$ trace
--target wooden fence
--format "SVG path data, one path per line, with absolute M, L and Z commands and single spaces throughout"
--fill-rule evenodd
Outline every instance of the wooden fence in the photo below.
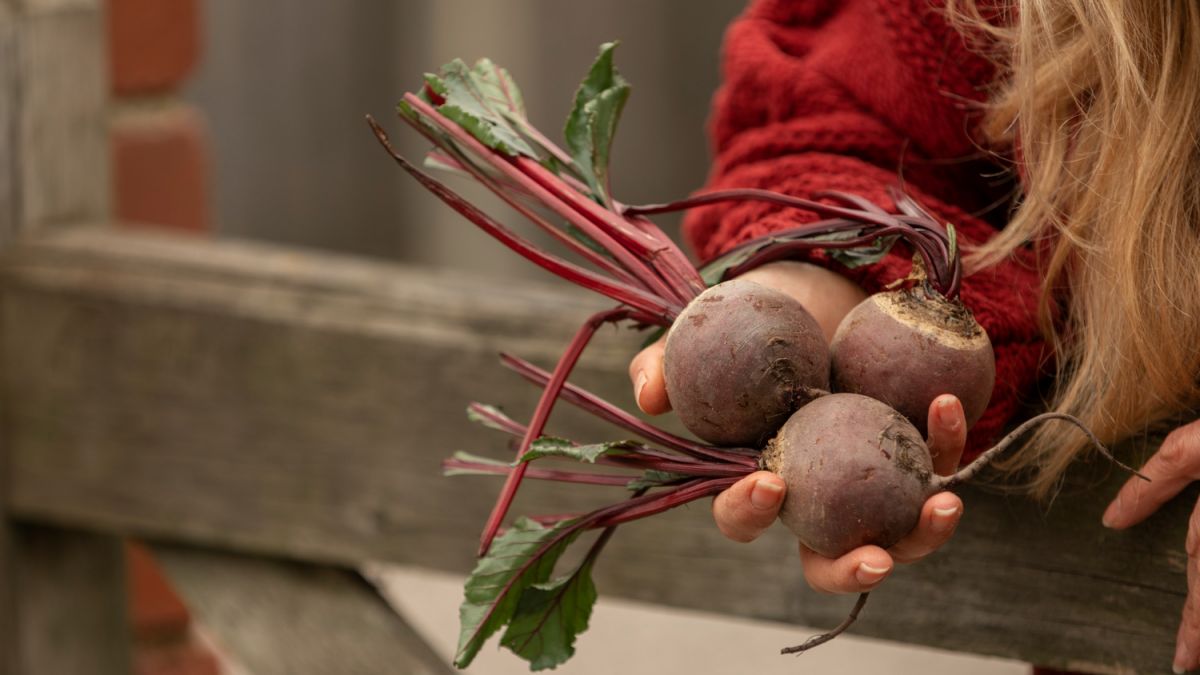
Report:
M 464 424 L 463 405 L 476 398 L 528 412 L 536 392 L 496 365 L 500 349 L 549 364 L 595 300 L 560 287 L 524 282 L 499 289 L 493 281 L 272 246 L 171 236 L 106 225 L 103 152 L 92 133 L 104 125 L 103 87 L 74 86 L 82 52 L 97 48 L 98 12 L 91 2 L 0 3 L 0 228 L 6 239 L 0 268 L 0 673 L 129 673 L 118 537 L 133 535 L 152 541 L 187 598 L 255 629 L 234 634 L 225 645 L 264 672 L 334 672 L 352 654 L 359 672 L 445 673 L 430 651 L 353 571 L 367 561 L 399 562 L 465 573 L 472 565 L 473 543 L 497 487 L 486 478 L 438 479 L 440 458 L 455 449 L 506 452 L 502 440 Z M 1122 476 L 1103 467 L 1080 467 L 1051 508 L 993 490 L 964 489 L 967 514 L 950 546 L 922 564 L 902 567 L 878 594 L 854 632 L 905 642 L 1104 672 L 1162 672 L 1168 666 L 1187 576 L 1182 546 L 1193 489 L 1132 532 L 1103 530 L 1098 517 Z M 829 626 L 844 617 L 849 601 L 808 591 L 799 573 L 793 542 L 779 527 L 753 546 L 722 541 L 704 509 L 693 507 L 622 527 L 597 570 L 597 585 L 608 595 L 782 622 Z M 607 397 L 629 402 L 624 365 L 638 337 L 613 331 L 589 354 L 578 379 Z M 532 484 L 520 497 L 520 510 L 562 512 L 595 502 L 594 492 Z M 553 428 L 584 439 L 612 435 L 604 427 L 564 410 Z M 1122 450 L 1132 458 L 1151 445 L 1142 441 Z M 252 596 L 256 616 L 232 599 Z

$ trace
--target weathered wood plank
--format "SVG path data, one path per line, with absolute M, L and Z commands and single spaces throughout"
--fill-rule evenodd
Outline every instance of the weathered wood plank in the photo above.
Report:
M 494 352 L 504 347 L 545 363 L 558 353 L 578 319 L 595 305 L 575 292 L 525 283 L 499 288 L 498 283 L 246 244 L 179 242 L 159 236 L 68 231 L 22 249 L 3 265 L 3 324 L 21 329 L 4 331 L 5 384 L 28 392 L 12 409 L 12 507 L 23 516 L 344 564 L 374 558 L 466 571 L 476 535 L 497 486 L 487 479 L 437 479 L 439 458 L 459 447 L 507 454 L 503 440 L 462 424 L 461 406 L 472 397 L 506 404 L 519 416 L 528 413 L 534 393 L 494 366 Z M 856 632 L 940 647 L 1102 670 L 1159 672 L 1170 663 L 1172 640 L 1185 586 L 1184 529 L 1192 491 L 1131 533 L 1107 533 L 1097 521 L 1120 476 L 1075 474 L 1083 486 L 1059 497 L 1049 512 L 1018 497 L 964 490 L 968 514 L 952 544 L 929 561 L 902 569 L 874 596 Z M 601 591 L 650 601 L 809 625 L 833 624 L 848 610 L 850 599 L 817 596 L 804 588 L 791 539 L 781 529 L 748 547 L 725 543 L 710 524 L 705 503 L 622 528 L 597 570 Z M 593 354 L 579 377 L 622 403 L 630 402 L 622 369 L 638 338 L 613 334 Z M 615 496 L 602 490 L 530 485 L 519 500 L 519 512 L 566 512 Z M 570 418 L 553 426 L 596 439 L 597 431 Z
M 218 643 L 219 648 L 248 672 L 257 675 L 290 675 L 296 673 L 341 673 L 347 675 L 381 675 L 385 673 L 404 673 L 408 675 L 449 675 L 453 672 L 407 623 L 356 573 L 342 569 L 156 544 L 155 555 L 196 616 Z
M 0 3 L 0 246 L 12 239 L 17 230 L 17 209 L 16 205 L 17 183 L 17 166 L 15 144 L 17 117 L 16 40 L 16 21 L 12 11 L 6 3 Z
M 127 675 L 131 670 L 129 625 L 126 610 L 124 558 L 120 540 L 112 536 L 29 525 L 15 527 L 13 546 L 16 562 L 14 572 L 18 614 L 15 675 Z
M 21 0 L 15 10 L 18 39 L 14 62 L 16 82 L 20 89 L 14 116 L 13 154 L 2 161 L 15 163 L 17 213 L 12 224 L 21 232 L 49 224 L 82 222 L 107 217 L 109 205 L 107 110 L 108 92 L 102 11 L 98 0 Z

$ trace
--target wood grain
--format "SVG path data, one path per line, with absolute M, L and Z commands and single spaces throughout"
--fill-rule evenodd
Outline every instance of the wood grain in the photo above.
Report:
M 103 17 L 98 0 L 23 0 L 18 11 L 19 48 L 14 60 L 20 96 L 17 100 L 14 161 L 19 193 L 15 201 L 20 208 L 13 223 L 22 231 L 53 224 L 76 223 L 107 217 L 109 208 L 107 86 Z
M 16 198 L 18 191 L 17 183 L 18 163 L 15 145 L 17 123 L 18 97 L 16 58 L 17 50 L 16 31 L 17 21 L 12 11 L 6 3 L 0 3 L 0 247 L 13 238 L 17 230 L 17 211 Z
M 25 392 L 9 412 L 12 442 L 12 508 L 22 516 L 239 550 L 348 564 L 376 558 L 464 572 L 471 567 L 475 539 L 498 485 L 486 478 L 439 479 L 438 460 L 455 449 L 469 449 L 503 458 L 509 451 L 503 439 L 463 423 L 462 408 L 473 397 L 505 405 L 517 418 L 529 414 L 534 392 L 495 365 L 494 352 L 504 348 L 546 364 L 560 351 L 577 322 L 599 303 L 556 286 L 477 279 L 250 244 L 183 241 L 155 235 L 97 230 L 60 232 L 16 251 L 0 269 L 6 388 Z M 1103 672 L 1160 672 L 1168 666 L 1185 586 L 1184 532 L 1193 489 L 1132 532 L 1103 530 L 1098 516 L 1123 476 L 1102 467 L 1080 467 L 1050 507 L 973 487 L 962 491 L 968 513 L 951 545 L 922 564 L 904 567 L 875 594 L 854 631 L 900 641 Z M 710 523 L 707 503 L 698 504 L 621 528 L 597 568 L 600 592 L 683 607 L 809 625 L 834 625 L 853 599 L 815 595 L 803 586 L 793 542 L 779 527 L 751 546 L 723 541 Z M 630 403 L 624 366 L 639 337 L 611 330 L 589 356 L 578 378 L 624 406 Z M 518 497 L 519 513 L 572 511 L 618 497 L 611 490 L 530 484 Z M 584 440 L 624 436 L 572 415 L 556 415 L 552 429 Z
M 337 673 L 345 675 L 379 675 L 390 672 L 411 675 L 449 675 L 453 672 L 407 623 L 398 616 L 361 577 L 351 571 L 308 564 L 157 544 L 155 554 L 201 624 L 210 631 L 221 652 L 232 658 L 235 664 L 256 675 L 291 675 L 297 673 Z

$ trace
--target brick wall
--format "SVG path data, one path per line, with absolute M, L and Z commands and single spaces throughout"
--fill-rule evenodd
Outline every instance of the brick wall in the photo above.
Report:
M 179 99 L 178 90 L 195 68 L 202 52 L 199 0 L 106 0 L 108 44 L 112 106 L 110 133 L 114 215 L 119 222 L 206 233 L 211 229 L 208 143 L 203 113 Z M 217 675 L 225 670 L 213 649 L 200 639 L 189 611 L 172 587 L 148 549 L 134 541 L 126 547 L 131 628 L 135 644 L 134 675 Z
M 154 225 L 192 231 L 208 231 L 210 227 L 208 144 L 203 114 L 177 97 L 178 89 L 196 67 L 202 49 L 199 0 L 107 0 L 110 68 L 113 103 L 111 142 L 115 216 L 121 221 Z

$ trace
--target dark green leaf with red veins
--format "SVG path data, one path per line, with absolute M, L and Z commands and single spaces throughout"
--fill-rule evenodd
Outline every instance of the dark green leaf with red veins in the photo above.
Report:
M 686 475 L 672 472 L 657 470 L 647 470 L 639 477 L 631 480 L 626 484 L 626 488 L 632 491 L 642 490 L 671 484 L 690 478 Z
M 512 79 L 488 61 L 488 67 L 469 68 L 462 60 L 456 59 L 443 66 L 437 75 L 427 74 L 425 79 L 428 90 L 422 93 L 422 97 L 434 104 L 440 114 L 455 122 L 486 146 L 507 155 L 524 155 L 538 160 L 539 156 L 508 117 L 514 114 L 511 101 L 520 102 L 520 94 L 505 96 L 501 91 Z M 417 114 L 409 105 L 401 103 L 400 112 L 410 117 Z M 524 115 L 523 107 L 519 107 L 520 115 Z
M 765 248 L 777 242 L 775 238 L 765 239 L 760 246 L 740 247 L 714 259 L 699 269 L 700 273 L 706 285 L 711 287 L 725 280 L 724 276 L 727 271 L 745 262 Z
M 838 262 L 849 269 L 876 263 L 885 257 L 897 240 L 899 236 L 877 237 L 871 244 L 851 248 L 835 249 L 824 249 L 826 256 Z M 838 241 L 856 238 L 861 235 L 862 231 L 844 231 L 831 233 L 814 237 L 812 241 Z
M 560 457 L 593 463 L 602 456 L 626 455 L 636 451 L 641 446 L 633 441 L 621 441 L 581 445 L 577 445 L 566 439 L 544 436 L 535 440 L 518 462 L 526 462 L 545 457 Z
M 591 191 L 594 199 L 607 207 L 612 205 L 608 190 L 608 169 L 611 145 L 621 113 L 630 93 L 630 88 L 626 80 L 618 73 L 613 64 L 613 52 L 616 42 L 601 45 L 599 55 L 577 90 L 573 108 L 567 120 L 565 131 L 567 149 L 583 179 Z
M 888 253 L 897 240 L 899 236 L 878 237 L 870 244 L 849 248 L 822 248 L 819 242 L 835 242 L 855 239 L 864 235 L 864 228 L 853 228 L 840 231 L 816 235 L 790 236 L 785 233 L 775 236 L 766 236 L 754 245 L 739 247 L 711 261 L 700 269 L 701 275 L 707 285 L 711 286 L 725 280 L 725 274 L 731 269 L 741 265 L 770 247 L 791 241 L 801 240 L 813 243 L 812 249 L 822 249 L 828 258 L 836 261 L 849 268 L 853 268 L 878 262 Z
M 464 588 L 465 597 L 460 609 L 460 638 L 453 664 L 462 669 L 469 665 L 487 639 L 512 619 L 519 606 L 522 596 L 531 586 L 548 582 L 557 561 L 565 549 L 578 535 L 574 520 L 563 521 L 547 528 L 525 517 L 517 520 L 513 527 L 495 539 L 486 555 L 478 561 Z
M 590 616 L 597 597 L 597 592 L 591 576 L 592 561 L 586 560 L 571 575 L 531 586 L 522 594 L 517 609 L 501 639 L 501 644 L 529 662 L 533 671 L 554 668 L 567 661 L 575 652 L 574 644 L 576 636 L 587 629 Z

